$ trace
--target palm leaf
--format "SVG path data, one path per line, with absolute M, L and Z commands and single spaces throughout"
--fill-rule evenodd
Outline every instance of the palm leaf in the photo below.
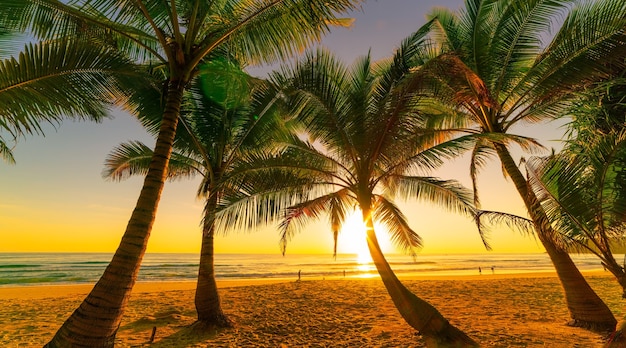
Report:
M 336 192 L 333 194 L 331 199 L 329 202 L 329 207 L 328 211 L 331 228 L 331 231 L 333 235 L 334 246 L 333 247 L 333 256 L 336 257 L 337 253 L 337 247 L 338 237 L 345 220 L 346 216 L 346 211 L 349 209 L 348 204 L 350 202 L 349 197 L 348 191 L 344 189 Z
M 207 48 L 206 52 L 223 42 L 227 42 L 236 56 L 241 57 L 249 62 L 271 62 L 279 59 L 283 60 L 300 52 L 311 43 L 321 39 L 321 35 L 328 32 L 331 25 L 343 25 L 352 23 L 341 18 L 336 15 L 356 8 L 361 1 L 342 0 L 330 2 L 319 0 L 297 0 L 293 1 L 279 0 L 245 0 L 241 1 L 227 1 L 223 6 L 226 11 L 219 11 L 220 25 L 208 27 L 206 32 L 200 32 L 201 36 L 206 38 L 202 45 Z M 237 43 L 235 46 L 229 43 Z
M 106 116 L 106 106 L 122 103 L 126 97 L 120 86 L 133 86 L 142 81 L 142 74 L 122 56 L 107 49 L 95 47 L 85 42 L 56 41 L 27 46 L 17 59 L 13 58 L 0 62 L 0 102 L 3 106 L 0 113 L 7 130 L 18 135 L 25 133 L 42 133 L 41 122 L 56 124 L 65 116 L 100 120 Z
M 428 177 L 394 176 L 393 180 L 398 182 L 397 189 L 397 193 L 402 199 L 418 200 L 436 204 L 450 211 L 473 216 L 475 211 L 472 203 L 473 199 L 471 192 L 456 181 L 452 180 L 441 180 L 436 178 Z
M 472 187 L 474 195 L 474 204 L 476 208 L 480 209 L 480 200 L 478 194 L 477 182 L 479 171 L 487 165 L 487 157 L 497 156 L 495 150 L 491 144 L 483 139 L 479 139 L 476 144 L 473 150 L 471 155 L 470 166 L 470 175 L 472 182 Z
M 416 257 L 416 249 L 421 249 L 422 245 L 422 239 L 415 231 L 411 229 L 405 216 L 397 206 L 382 196 L 376 196 L 373 212 L 373 217 L 375 221 L 383 223 L 386 227 L 391 237 L 391 241 L 400 249 L 409 253 L 412 257 Z
M 16 164 L 15 159 L 12 152 L 12 148 L 8 147 L 4 139 L 0 136 L 0 156 L 6 163 L 11 164 Z
M 28 31 L 40 40 L 46 40 L 70 37 L 76 37 L 93 42 L 96 46 L 104 46 L 122 51 L 127 55 L 135 58 L 140 61 L 145 61 L 151 58 L 165 61 L 160 52 L 153 28 L 149 26 L 136 2 L 125 0 L 104 1 L 98 0 L 73 2 L 68 4 L 57 0 L 2 0 L 0 3 L 7 12 L 12 14 L 13 18 L 17 18 L 21 20 L 1 21 L 10 28 L 21 32 Z M 156 10 L 160 11 L 167 10 L 167 6 L 156 6 L 152 4 L 152 19 L 163 20 L 162 16 L 153 12 Z M 160 27 L 167 27 L 166 23 L 159 21 Z
M 102 174 L 103 177 L 118 181 L 126 179 L 134 175 L 138 175 L 145 176 L 148 171 L 153 153 L 152 149 L 141 142 L 135 141 L 120 144 L 111 151 L 105 160 L 105 168 Z M 173 179 L 191 177 L 199 173 L 203 174 L 202 164 L 195 161 L 187 156 L 173 152 L 168 168 L 168 178 Z
M 574 154 L 565 153 L 550 159 L 542 159 L 534 158 L 526 164 L 529 169 L 529 182 L 534 190 L 540 195 L 541 202 L 552 224 L 556 225 L 558 232 L 582 244 L 600 244 L 598 249 L 603 250 L 603 246 L 609 246 L 609 240 L 622 237 L 626 209 L 625 200 L 615 183 L 615 169 L 622 170 L 619 166 L 615 166 L 616 155 L 624 145 L 624 132 L 620 135 L 613 134 L 605 136 L 588 146 L 584 153 Z
M 499 225 L 503 224 L 512 230 L 524 235 L 530 235 L 534 236 L 535 230 L 532 220 L 512 214 L 497 211 L 479 210 L 475 216 L 475 221 L 485 246 L 489 250 L 491 249 L 487 238 L 489 231 L 487 224 L 492 225 Z
M 517 106 L 536 104 L 537 108 L 542 104 L 551 102 L 575 91 L 580 90 L 595 81 L 608 76 L 608 65 L 624 66 L 623 58 L 626 53 L 626 47 L 622 44 L 626 38 L 623 28 L 626 23 L 626 8 L 623 2 L 618 0 L 602 0 L 590 2 L 583 2 L 570 11 L 559 31 L 544 52 L 524 78 L 519 80 L 511 95 L 519 96 Z
M 297 230 L 301 230 L 310 220 L 319 218 L 321 214 L 335 209 L 335 211 L 331 216 L 331 221 L 335 222 L 339 217 L 339 206 L 332 204 L 338 197 L 333 193 L 297 204 L 286 209 L 284 215 L 279 225 L 280 235 L 280 249 L 284 256 L 288 243 L 291 239 Z M 336 226 L 333 226 L 333 235 L 339 233 L 335 231 Z

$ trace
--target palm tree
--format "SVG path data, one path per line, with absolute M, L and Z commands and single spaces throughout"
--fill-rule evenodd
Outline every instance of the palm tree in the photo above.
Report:
M 626 168 L 623 161 L 626 150 L 626 130 L 597 136 L 576 147 L 584 151 L 569 149 L 548 158 L 531 158 L 526 165 L 529 171 L 529 183 L 539 198 L 542 206 L 555 230 L 564 235 L 571 248 L 592 253 L 598 256 L 605 268 L 613 274 L 622 288 L 622 297 L 626 299 L 626 271 L 614 258 L 612 249 L 619 244 L 623 244 L 626 230 L 626 197 L 623 191 L 623 178 Z
M 559 153 L 545 158 L 532 158 L 526 165 L 529 175 L 529 181 L 533 189 L 537 194 L 551 222 L 559 233 L 564 235 L 569 248 L 594 254 L 600 259 L 605 268 L 613 274 L 622 288 L 622 297 L 626 299 L 626 271 L 614 258 L 614 249 L 624 243 L 626 200 L 626 125 L 624 121 L 626 114 L 623 101 L 625 91 L 622 78 L 614 77 L 585 92 L 572 109 L 572 120 L 568 126 L 568 139 L 565 149 Z
M 66 117 L 99 121 L 106 117 L 108 107 L 124 103 L 127 98 L 123 89 L 142 82 L 142 75 L 128 59 L 106 47 L 94 47 L 83 41 L 71 43 L 59 40 L 27 45 L 18 57 L 12 57 L 0 62 L 0 132 L 4 131 L 11 139 L 5 139 L 0 133 L 0 156 L 6 163 L 15 164 L 11 143 L 29 134 L 44 134 L 43 124 L 59 125 Z
M 556 230 L 565 236 L 570 249 L 595 254 L 600 260 L 604 267 L 612 273 L 622 288 L 622 298 L 626 298 L 626 272 L 623 266 L 614 259 L 614 248 L 624 245 L 624 236 L 626 232 L 626 197 L 625 193 L 626 161 L 626 131 L 622 123 L 621 130 L 614 129 L 606 133 L 600 131 L 590 132 L 581 129 L 580 138 L 575 138 L 563 152 L 547 158 L 533 158 L 526 164 L 529 174 L 529 183 L 538 196 L 547 215 Z M 609 337 L 605 347 L 622 347 L 626 345 L 626 339 L 623 333 L 625 328 L 623 321 Z M 593 137 L 583 133 L 596 133 Z M 601 120 L 604 125 L 609 125 Z
M 150 62 L 151 68 L 161 70 L 165 78 L 163 90 L 164 108 L 151 163 L 137 202 L 119 246 L 103 275 L 79 307 L 66 321 L 48 345 L 50 347 L 76 345 L 85 346 L 112 346 L 125 307 L 136 278 L 146 247 L 167 173 L 167 168 L 178 123 L 183 95 L 190 82 L 197 77 L 199 64 L 216 49 L 226 47 L 238 60 L 247 64 L 275 61 L 296 52 L 328 31 L 330 25 L 347 23 L 336 16 L 359 5 L 360 0 L 339 0 L 330 2 L 323 0 L 223 0 L 219 1 L 175 0 L 167 2 L 152 0 L 79 0 L 66 3 L 57 0 L 1 0 L 0 4 L 5 12 L 17 19 L 16 23 L 6 21 L 11 27 L 30 32 L 40 39 L 81 36 L 89 38 L 94 45 L 107 45 L 124 52 L 142 64 Z
M 197 195 L 205 200 L 200 261 L 195 300 L 198 321 L 196 327 L 230 327 L 232 323 L 222 310 L 215 277 L 214 260 L 214 239 L 216 231 L 215 217 L 217 209 L 223 209 L 221 199 L 224 191 L 229 189 L 228 180 L 231 171 L 244 154 L 273 146 L 271 136 L 280 127 L 270 112 L 272 105 L 258 102 L 253 104 L 252 96 L 263 96 L 264 85 L 259 81 L 255 81 L 231 61 L 221 58 L 216 58 L 202 65 L 200 78 L 194 81 L 186 96 L 180 122 L 185 126 L 178 129 L 168 169 L 168 178 L 175 179 L 202 176 Z M 153 152 L 146 144 L 134 141 L 119 145 L 110 154 L 105 162 L 104 176 L 116 180 L 121 180 L 133 175 L 146 175 Z M 142 115 L 142 122 L 151 133 L 156 134 L 160 121 L 152 114 Z M 213 81 L 210 86 L 205 81 Z
M 441 164 L 444 158 L 450 158 L 462 143 L 451 143 L 435 146 L 438 140 L 445 139 L 445 132 L 435 137 L 424 129 L 425 120 L 419 110 L 420 96 L 404 93 L 403 80 L 409 73 L 409 66 L 420 59 L 423 32 L 405 41 L 392 59 L 376 64 L 371 63 L 369 57 L 363 57 L 348 68 L 323 49 L 308 53 L 304 60 L 291 68 L 285 67 L 271 76 L 275 84 L 283 87 L 282 92 L 288 101 L 290 113 L 302 127 L 286 146 L 281 156 L 251 160 L 247 168 L 241 167 L 233 177 L 250 175 L 249 179 L 240 182 L 257 182 L 263 167 L 278 172 L 282 169 L 293 176 L 282 181 L 283 194 L 290 197 L 301 187 L 302 200 L 288 207 L 280 224 L 281 247 L 284 254 L 288 242 L 305 222 L 327 213 L 336 245 L 341 226 L 349 212 L 355 207 L 360 210 L 366 227 L 365 235 L 373 261 L 391 298 L 406 322 L 421 333 L 430 347 L 472 347 L 478 344 L 450 323 L 436 308 L 414 294 L 399 281 L 383 255 L 374 227 L 375 221 L 386 224 L 393 241 L 401 248 L 415 255 L 415 250 L 421 246 L 421 239 L 409 225 L 401 210 L 393 201 L 394 196 L 410 199 L 416 198 L 440 204 L 453 211 L 472 215 L 471 193 L 455 182 L 417 175 Z M 257 210 L 255 191 L 248 191 L 253 203 L 246 202 L 245 195 L 225 197 L 231 202 L 231 210 L 219 212 L 226 222 L 233 222 L 247 211 Z M 311 142 L 300 139 L 307 135 Z
M 608 76 L 607 63 L 623 66 L 626 51 L 624 29 L 626 14 L 626 3 L 620 0 L 602 0 L 591 2 L 574 3 L 567 1 L 467 0 L 465 10 L 457 14 L 445 9 L 434 10 L 430 15 L 435 21 L 432 37 L 444 51 L 438 59 L 432 60 L 428 69 L 419 78 L 423 80 L 425 74 L 431 74 L 430 86 L 435 98 L 440 101 L 449 121 L 457 122 L 459 129 L 466 132 L 465 138 L 473 139 L 475 145 L 471 154 L 471 172 L 477 207 L 479 203 L 475 184 L 478 172 L 489 156 L 497 155 L 507 176 L 511 178 L 524 202 L 539 238 L 551 259 L 565 291 L 567 303 L 574 325 L 604 330 L 614 330 L 616 321 L 609 309 L 589 286 L 567 253 L 559 244 L 558 238 L 539 202 L 510 152 L 510 145 L 518 145 L 524 150 L 534 150 L 540 145 L 533 139 L 513 133 L 514 127 L 526 123 L 536 123 L 564 116 L 575 94 L 593 82 Z M 544 44 L 557 14 L 568 14 L 550 42 Z

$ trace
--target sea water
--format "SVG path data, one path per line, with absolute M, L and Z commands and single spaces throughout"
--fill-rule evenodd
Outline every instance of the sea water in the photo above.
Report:
M 351 254 L 330 255 L 266 254 L 215 254 L 216 279 L 249 279 L 272 278 L 297 279 L 299 271 L 302 279 L 341 278 L 365 278 L 378 276 L 373 264 Z M 93 283 L 98 280 L 111 259 L 112 254 L 102 253 L 0 253 L 0 286 L 37 285 L 84 283 Z M 524 254 L 508 254 L 483 253 L 479 254 L 449 254 L 445 255 L 419 254 L 415 259 L 409 256 L 393 254 L 385 256 L 398 277 L 421 275 L 476 275 L 480 272 L 485 275 L 492 274 L 535 272 L 550 272 L 554 270 L 548 256 L 542 253 Z M 147 253 L 144 258 L 137 281 L 192 281 L 197 277 L 199 254 L 165 253 Z M 603 270 L 600 261 L 593 255 L 581 254 L 571 256 L 581 270 Z M 624 255 L 616 255 L 616 259 L 621 260 Z

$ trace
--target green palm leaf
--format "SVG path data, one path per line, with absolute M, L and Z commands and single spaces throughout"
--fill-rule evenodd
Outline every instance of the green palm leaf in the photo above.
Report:
M 128 99 L 127 88 L 141 84 L 145 76 L 125 58 L 117 53 L 103 47 L 95 47 L 86 42 L 53 41 L 34 45 L 29 44 L 17 58 L 11 58 L 0 62 L 0 120 L 0 127 L 17 139 L 25 134 L 43 133 L 42 123 L 57 125 L 65 117 L 84 119 L 100 120 L 107 116 L 108 106 L 121 105 Z
M 582 244 L 596 244 L 599 250 L 603 250 L 602 244 L 623 237 L 626 218 L 626 200 L 616 184 L 617 173 L 623 170 L 623 166 L 616 161 L 620 152 L 626 145 L 626 132 L 611 134 L 599 138 L 593 144 L 589 144 L 584 152 L 576 154 L 563 153 L 547 160 L 534 159 L 528 163 L 531 185 L 541 196 L 541 202 L 551 221 L 560 233 Z
M 399 183 L 397 194 L 404 199 L 419 200 L 441 206 L 450 211 L 469 215 L 473 216 L 475 212 L 473 206 L 473 196 L 469 190 L 453 180 L 445 180 L 429 177 L 397 176 L 393 179 Z
M 140 142 L 134 141 L 118 145 L 112 150 L 105 160 L 105 168 L 101 176 L 115 180 L 123 180 L 135 175 L 144 176 L 148 171 L 153 152 L 151 148 Z M 168 179 L 188 178 L 203 173 L 202 166 L 202 162 L 199 162 L 187 156 L 174 152 L 170 161 L 168 169 Z

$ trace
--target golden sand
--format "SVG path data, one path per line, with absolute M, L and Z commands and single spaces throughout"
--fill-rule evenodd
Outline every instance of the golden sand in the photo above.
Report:
M 290 280 L 220 281 L 223 309 L 237 324 L 231 329 L 201 333 L 189 329 L 195 318 L 193 299 L 195 282 L 137 283 L 117 336 L 117 346 L 122 347 L 410 347 L 423 347 L 420 337 L 400 317 L 379 279 L 321 279 L 309 280 L 305 278 L 300 283 Z M 569 319 L 561 288 L 556 277 L 552 273 L 534 274 L 468 276 L 464 277 L 426 277 L 402 280 L 412 291 L 438 308 L 450 321 L 486 347 L 602 347 L 603 335 L 565 325 Z M 0 347 L 40 347 L 49 340 L 61 324 L 78 305 L 92 285 L 0 288 Z M 588 281 L 620 319 L 624 316 L 624 304 L 620 302 L 621 293 L 618 285 L 606 272 L 587 274 Z M 157 332 L 151 345 L 149 340 L 155 326 Z

